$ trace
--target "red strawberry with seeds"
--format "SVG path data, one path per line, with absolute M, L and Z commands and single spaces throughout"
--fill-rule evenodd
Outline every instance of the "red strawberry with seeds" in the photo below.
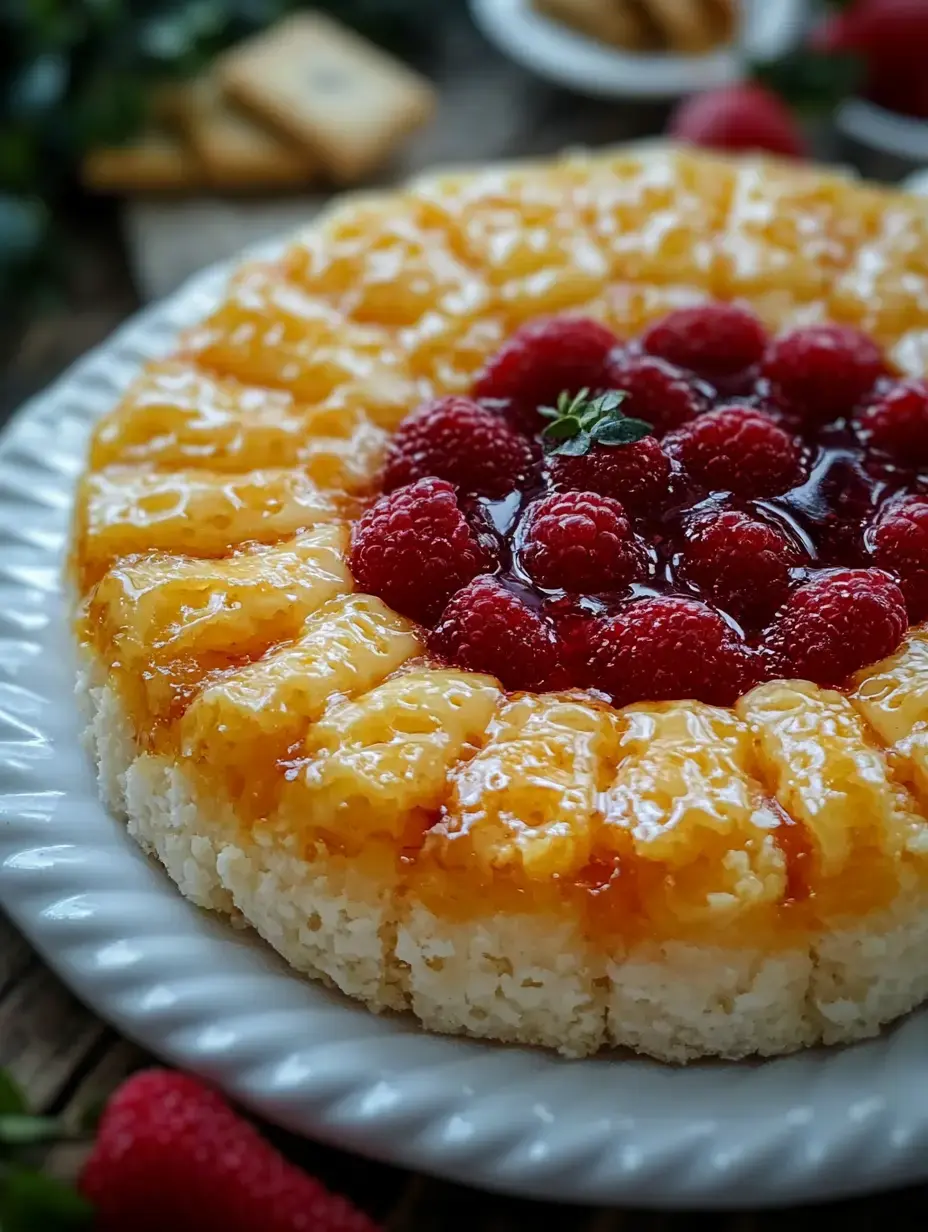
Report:
M 466 493 L 499 498 L 526 483 L 533 466 L 533 451 L 526 437 L 512 428 L 499 416 L 465 397 L 448 396 L 426 404 L 403 421 L 390 443 L 385 464 L 383 486 L 387 492 L 430 475 L 447 480 Z
M 454 487 L 445 480 L 426 478 L 382 496 L 364 515 L 354 529 L 350 565 L 359 588 L 378 596 L 400 613 L 425 624 L 432 623 L 452 595 L 477 574 L 494 566 L 485 546 L 478 541 L 458 505 Z
M 761 678 L 762 664 L 720 615 L 706 604 L 680 596 L 660 596 L 631 602 L 617 615 L 595 622 L 589 633 L 588 677 L 619 706 L 640 700 L 655 701 L 678 698 L 692 698 L 712 704 L 729 705 Z
M 558 643 L 554 625 L 494 577 L 476 577 L 450 600 L 429 640 L 429 647 L 439 657 L 468 670 L 488 673 L 498 678 L 505 687 L 514 690 L 539 689 L 558 686 L 561 674 Z
M 150 1070 L 131 1077 L 109 1102 L 101 1121 L 95 1145 L 81 1176 L 81 1191 L 96 1209 L 96 1232 L 199 1232 L 216 1227 L 226 1232 L 377 1232 L 371 1220 L 341 1197 L 330 1194 L 319 1182 L 290 1164 L 214 1091 L 196 1079 L 177 1072 Z
M 787 157 L 802 158 L 807 154 L 807 148 L 794 116 L 779 96 L 759 84 L 743 83 L 712 90 L 686 98 L 673 113 L 668 128 L 670 135 L 685 143 L 722 151 L 763 151 Z
M 474 397 L 488 400 L 508 400 L 528 430 L 535 431 L 542 426 L 536 415 L 537 407 L 553 405 L 562 391 L 577 392 L 583 388 L 597 389 L 604 387 L 604 367 L 608 355 L 617 345 L 617 338 L 606 327 L 588 318 L 564 316 L 533 321 L 519 328 L 489 361 L 474 387 Z
M 593 493 L 569 492 L 549 496 L 531 505 L 523 524 L 520 558 L 525 571 L 539 587 L 578 593 L 596 593 L 622 589 L 644 574 L 644 555 L 634 536 L 622 505 L 613 499 Z
M 864 58 L 871 73 L 886 76 L 906 77 L 913 73 L 923 72 L 925 50 L 928 45 L 928 9 L 923 0 L 857 0 L 847 10 L 829 18 L 815 34 L 814 45 L 818 50 L 829 52 L 839 51 L 856 53 Z
M 811 679 L 821 685 L 839 686 L 845 684 L 854 672 L 891 654 L 899 645 L 908 624 L 904 597 L 897 583 L 881 569 L 838 569 L 822 572 L 795 591 L 780 610 L 765 637 L 765 646 L 779 674 L 792 678 Z

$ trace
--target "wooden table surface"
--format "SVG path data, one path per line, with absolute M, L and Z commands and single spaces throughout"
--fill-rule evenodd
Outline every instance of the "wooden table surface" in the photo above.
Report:
M 893 1232 L 925 1227 L 928 1217 L 928 1188 L 822 1207 L 755 1214 L 669 1214 L 557 1206 L 493 1196 L 367 1161 L 266 1129 L 289 1155 L 384 1221 L 390 1232 L 555 1232 L 647 1232 L 659 1229 L 680 1232 L 818 1228 L 826 1215 L 846 1219 L 856 1230 L 892 1224 Z M 590 102 L 555 91 L 511 66 L 483 43 L 458 14 L 450 16 L 436 43 L 431 71 L 443 87 L 440 122 L 412 146 L 401 171 L 446 161 L 472 161 L 554 151 L 568 144 L 615 142 L 660 131 L 661 111 Z M 24 1085 L 37 1109 L 77 1117 L 107 1096 L 127 1073 L 153 1060 L 102 1023 L 89 1008 L 79 1004 L 0 914 L 0 1062 Z M 101 340 L 145 299 L 145 277 L 113 240 L 110 218 L 92 206 L 85 220 L 76 219 L 81 252 L 66 305 L 32 323 L 5 347 L 12 359 L 0 382 L 0 422 L 29 394 L 42 388 L 88 347 Z M 60 1171 L 74 1166 L 70 1157 L 52 1161 Z

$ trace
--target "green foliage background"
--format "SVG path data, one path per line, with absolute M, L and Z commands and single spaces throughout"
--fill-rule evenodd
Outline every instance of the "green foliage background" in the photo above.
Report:
M 73 183 L 82 154 L 92 146 L 129 139 L 145 123 L 153 83 L 190 75 L 219 50 L 295 8 L 311 7 L 325 10 L 387 46 L 408 50 L 428 25 L 425 16 L 438 0 L 329 0 L 309 5 L 292 0 L 0 0 L 0 303 L 10 303 L 15 293 L 32 287 L 50 274 L 56 210 Z

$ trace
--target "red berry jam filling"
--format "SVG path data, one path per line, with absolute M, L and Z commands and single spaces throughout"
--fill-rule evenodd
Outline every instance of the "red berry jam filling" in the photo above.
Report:
M 762 680 L 784 675 L 841 687 L 859 669 L 895 651 L 909 623 L 928 618 L 928 383 L 894 378 L 874 341 L 847 326 L 813 326 L 771 339 L 750 309 L 725 303 L 673 312 L 632 342 L 621 342 L 600 324 L 577 316 L 535 321 L 517 331 L 488 363 L 470 397 L 452 396 L 427 404 L 405 420 L 389 446 L 382 495 L 355 528 L 351 563 L 358 584 L 425 626 L 431 652 L 452 665 L 492 673 L 511 689 L 582 688 L 598 690 L 617 704 L 687 697 L 725 705 Z

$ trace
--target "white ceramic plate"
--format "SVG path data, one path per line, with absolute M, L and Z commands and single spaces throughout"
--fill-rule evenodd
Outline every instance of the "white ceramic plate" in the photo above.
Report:
M 646 100 L 667 99 L 736 82 L 744 76 L 746 60 L 765 60 L 780 57 L 794 44 L 801 31 L 807 0 L 743 0 L 743 29 L 739 46 L 728 46 L 700 56 L 625 53 L 572 30 L 536 12 L 530 0 L 470 0 L 473 18 L 486 37 L 508 56 L 535 73 L 555 83 L 591 96 Z
M 847 101 L 837 108 L 834 119 L 836 127 L 845 135 L 881 153 L 889 154 L 900 159 L 922 164 L 928 163 L 928 121 L 902 115 L 888 110 L 864 99 L 853 98 Z
M 633 1057 L 568 1062 L 543 1052 L 430 1036 L 403 1018 L 375 1018 L 361 1007 L 292 974 L 262 944 L 189 906 L 101 807 L 78 741 L 60 575 L 73 490 L 92 420 L 112 404 L 144 359 L 167 350 L 177 330 L 204 315 L 222 288 L 222 271 L 201 276 L 172 300 L 145 313 L 18 416 L 0 445 L 0 903 L 75 991 L 114 1025 L 170 1061 L 207 1076 L 263 1114 L 295 1130 L 392 1162 L 492 1188 L 543 1198 L 654 1207 L 759 1206 L 849 1194 L 928 1177 L 928 1014 L 915 1015 L 877 1041 L 841 1051 L 817 1051 L 767 1063 L 701 1064 L 679 1071 Z

